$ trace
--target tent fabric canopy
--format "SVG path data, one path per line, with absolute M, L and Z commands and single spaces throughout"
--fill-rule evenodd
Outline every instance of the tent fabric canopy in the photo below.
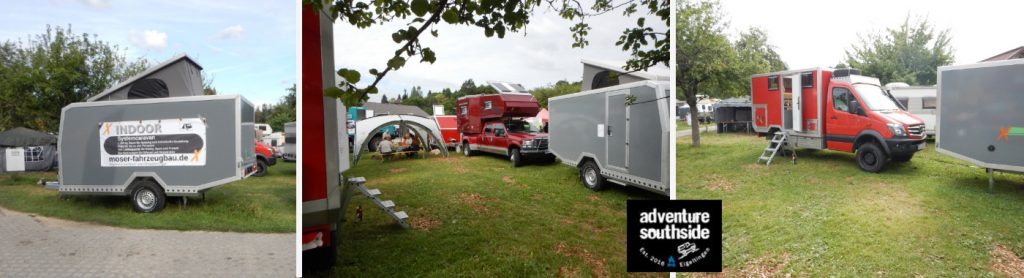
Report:
M 430 119 L 418 116 L 404 115 L 384 115 L 373 117 L 356 122 L 356 130 L 352 161 L 352 166 L 356 165 L 360 158 L 362 149 L 366 148 L 370 140 L 379 133 L 381 128 L 392 125 L 398 125 L 400 128 L 412 131 L 417 137 L 426 139 L 421 141 L 424 146 L 432 146 L 440 150 L 442 156 L 447 157 L 448 153 L 437 123 Z M 428 147 L 422 150 L 428 151 L 432 148 Z
M 0 133 L 0 147 L 21 147 L 36 146 L 55 145 L 57 142 L 57 137 L 53 135 L 38 131 L 22 127 L 11 129 Z

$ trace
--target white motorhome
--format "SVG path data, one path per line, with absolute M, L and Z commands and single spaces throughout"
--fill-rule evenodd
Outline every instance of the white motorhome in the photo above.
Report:
M 885 84 L 885 89 L 889 91 L 892 95 L 907 111 L 921 119 L 925 124 L 925 134 L 931 136 L 935 136 L 936 121 L 937 95 L 935 86 L 911 86 L 905 83 L 899 82 Z

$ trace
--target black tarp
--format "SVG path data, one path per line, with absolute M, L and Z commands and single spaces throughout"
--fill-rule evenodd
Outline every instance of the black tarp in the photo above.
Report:
M 57 137 L 53 135 L 38 131 L 22 127 L 11 129 L 0 133 L 0 147 L 25 147 L 32 146 L 55 145 L 57 142 Z
M 48 171 L 54 166 L 57 159 L 57 136 L 26 128 L 20 127 L 0 132 L 0 172 L 5 172 L 7 168 L 5 156 L 5 150 L 9 148 L 23 148 L 25 155 L 25 171 Z

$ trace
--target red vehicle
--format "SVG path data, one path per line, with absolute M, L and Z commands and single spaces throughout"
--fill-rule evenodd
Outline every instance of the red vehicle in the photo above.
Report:
M 469 156 L 479 152 L 486 152 L 508 156 L 514 167 L 523 166 L 524 159 L 537 157 L 549 160 L 554 158 L 548 150 L 548 141 L 547 134 L 540 132 L 539 128 L 523 120 L 522 117 L 534 117 L 540 110 L 538 103 L 534 97 L 527 93 L 502 93 L 487 95 L 476 95 L 461 97 L 456 101 L 458 127 L 461 134 L 461 142 L 464 155 Z
M 300 127 L 304 135 L 299 138 L 303 150 L 299 155 L 303 162 L 300 168 L 302 193 L 302 233 L 303 269 L 318 270 L 328 269 L 336 263 L 340 224 L 344 219 L 344 210 L 351 195 L 351 187 L 346 187 L 348 191 L 343 192 L 344 177 L 340 173 L 348 169 L 348 140 L 344 115 L 338 113 L 346 110 L 337 100 L 323 96 L 323 89 L 335 83 L 335 74 L 333 48 L 333 19 L 323 13 L 317 13 L 309 4 L 303 4 L 301 14 L 302 65 L 301 70 L 303 77 L 301 104 L 303 108 L 301 112 L 303 120 Z
M 446 146 L 450 149 L 454 148 L 459 142 L 460 137 L 457 119 L 455 115 L 441 115 L 439 116 L 434 116 L 434 119 L 440 131 Z
M 860 169 L 869 172 L 880 172 L 890 159 L 895 162 L 909 161 L 915 153 L 925 147 L 924 121 L 901 109 L 893 97 L 883 90 L 877 78 L 861 76 L 857 69 L 838 69 L 814 68 L 759 74 L 751 77 L 752 104 L 755 130 L 761 134 L 770 137 L 779 136 L 787 146 L 814 149 L 824 149 L 854 153 Z
M 261 177 L 265 175 L 269 167 L 276 164 L 276 159 L 275 150 L 271 147 L 263 143 L 258 140 L 254 140 L 255 142 L 255 150 L 257 161 L 256 167 L 256 171 L 251 175 Z

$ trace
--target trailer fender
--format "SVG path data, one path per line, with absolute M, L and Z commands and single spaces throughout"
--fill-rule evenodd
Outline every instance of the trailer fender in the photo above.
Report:
M 882 148 L 887 155 L 891 153 L 889 148 L 881 134 L 876 131 L 872 130 L 864 130 L 859 133 L 854 139 L 853 150 L 857 150 L 859 146 L 866 142 L 873 140 L 877 142 Z

